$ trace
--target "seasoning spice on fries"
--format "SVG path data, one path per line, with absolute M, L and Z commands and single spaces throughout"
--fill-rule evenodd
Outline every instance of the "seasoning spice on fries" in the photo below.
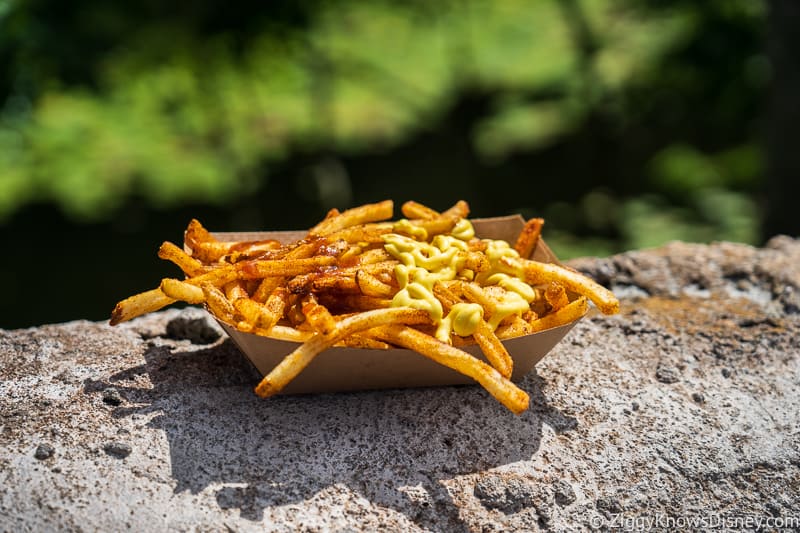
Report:
M 618 313 L 619 303 L 611 292 L 583 275 L 565 267 L 529 259 L 538 242 L 543 220 L 530 219 L 514 243 L 477 238 L 468 218 L 469 206 L 463 200 L 441 213 L 416 202 L 406 202 L 401 209 L 405 218 L 392 222 L 393 204 L 390 200 L 342 211 L 333 210 L 301 240 L 286 244 L 273 240 L 221 242 L 193 219 L 185 232 L 185 250 L 167 241 L 160 247 L 158 256 L 176 264 L 184 273 L 185 279 L 163 279 L 159 287 L 124 299 L 114 307 L 110 323 L 114 325 L 179 301 L 204 305 L 217 319 L 243 332 L 301 343 L 264 377 L 254 391 L 264 398 L 278 393 L 320 353 L 332 346 L 376 349 L 407 348 L 475 380 L 514 414 L 526 410 L 529 396 L 510 381 L 514 363 L 501 340 L 568 324 L 586 314 L 590 300 L 605 314 Z M 489 364 L 460 349 L 466 344 L 478 344 Z

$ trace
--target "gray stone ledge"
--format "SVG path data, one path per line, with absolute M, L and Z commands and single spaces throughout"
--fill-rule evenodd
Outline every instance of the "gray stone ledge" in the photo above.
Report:
M 761 249 L 726 242 L 707 246 L 682 243 L 600 259 L 579 259 L 569 264 L 614 287 L 622 297 L 623 313 L 612 318 L 590 313 L 520 385 L 532 395 L 531 409 L 515 417 L 475 386 L 258 399 L 251 391 L 258 378 L 236 350 L 198 310 L 167 310 L 116 328 L 85 321 L 0 332 L 0 522 L 0 530 L 172 530 L 224 531 L 431 530 L 435 531 L 570 530 L 619 525 L 680 526 L 682 520 L 793 519 L 800 528 L 800 308 L 800 241 L 778 236 Z

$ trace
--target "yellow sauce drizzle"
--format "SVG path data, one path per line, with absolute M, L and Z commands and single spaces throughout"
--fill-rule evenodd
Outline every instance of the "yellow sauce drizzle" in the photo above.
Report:
M 471 303 L 458 303 L 453 306 L 447 316 L 443 318 L 437 329 L 435 334 L 436 338 L 443 342 L 450 343 L 450 331 L 457 335 L 465 337 L 474 334 L 483 315 L 483 309 L 479 304 Z
M 464 259 L 458 253 L 470 250 L 467 241 L 475 237 L 474 228 L 468 219 L 461 219 L 449 235 L 437 235 L 428 244 L 426 229 L 413 225 L 406 219 L 395 222 L 394 229 L 397 233 L 388 234 L 383 237 L 385 250 L 401 263 L 395 267 L 395 273 L 400 289 L 392 300 L 392 306 L 406 306 L 426 311 L 437 326 L 436 338 L 444 342 L 449 342 L 451 332 L 461 336 L 473 335 L 483 314 L 483 307 L 474 303 L 457 303 L 445 317 L 442 306 L 433 293 L 434 284 L 438 281 L 447 281 L 455 279 L 475 280 L 483 286 L 497 285 L 506 291 L 487 322 L 493 330 L 506 318 L 513 314 L 519 315 L 529 309 L 529 303 L 536 298 L 536 291 L 517 276 L 509 275 L 499 261 L 504 257 L 520 257 L 507 242 L 499 240 L 483 240 L 487 243 L 486 254 L 490 263 L 490 269 L 477 275 L 473 271 L 463 268 Z
M 428 237 L 427 231 L 424 227 L 416 226 L 406 219 L 401 219 L 393 224 L 393 232 L 410 236 L 420 241 L 426 241 Z

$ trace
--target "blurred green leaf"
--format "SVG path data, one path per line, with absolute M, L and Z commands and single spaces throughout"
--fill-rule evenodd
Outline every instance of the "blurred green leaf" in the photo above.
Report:
M 669 147 L 656 154 L 650 165 L 650 171 L 653 182 L 659 189 L 669 194 L 682 195 L 690 194 L 699 189 L 720 185 L 723 180 L 714 164 L 713 160 L 689 145 L 677 144 Z
M 728 134 L 770 77 L 769 64 L 752 39 L 765 15 L 763 1 L 725 0 L 699 5 L 681 1 L 599 0 L 466 1 L 438 6 L 350 1 L 262 9 L 286 18 L 240 17 L 215 2 L 190 12 L 151 6 L 151 17 L 89 4 L 61 15 L 74 24 L 75 39 L 59 39 L 36 25 L 55 16 L 32 11 L 26 3 L 0 2 L 1 21 L 9 31 L 0 34 L 0 56 L 15 66 L 0 70 L 0 87 L 8 93 L 0 114 L 0 217 L 30 202 L 48 200 L 79 220 L 105 219 L 130 198 L 144 198 L 150 205 L 169 206 L 189 201 L 223 205 L 263 187 L 270 170 L 298 153 L 368 154 L 400 146 L 435 127 L 463 129 L 476 164 L 497 165 L 508 162 L 509 189 L 528 190 L 522 176 L 539 175 L 540 169 L 523 166 L 545 161 L 547 182 L 531 185 L 539 213 L 544 213 L 557 238 L 576 254 L 584 241 L 588 252 L 651 245 L 670 239 L 702 240 L 727 238 L 751 242 L 756 238 L 760 216 L 757 199 L 747 196 L 763 183 L 764 163 L 753 133 Z M 325 207 L 355 199 L 357 191 L 345 169 L 322 162 L 301 179 L 303 200 Z M 617 179 L 613 165 L 595 180 L 594 165 L 607 157 L 621 157 L 627 176 Z M 713 142 L 703 143 L 706 122 L 719 129 Z M 473 95 L 467 110 L 454 109 L 462 95 Z M 467 116 L 454 123 L 442 122 L 458 111 Z M 698 120 L 697 109 L 708 110 L 709 121 Z

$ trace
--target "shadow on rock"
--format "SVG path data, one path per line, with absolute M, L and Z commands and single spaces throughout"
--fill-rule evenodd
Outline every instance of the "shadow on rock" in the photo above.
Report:
M 539 448 L 543 422 L 560 432 L 572 430 L 578 423 L 549 406 L 542 392 L 543 380 L 533 371 L 521 385 L 531 394 L 531 408 L 519 417 L 510 413 L 480 388 L 471 386 L 355 393 L 277 397 L 266 400 L 256 397 L 252 389 L 259 379 L 232 342 L 226 340 L 200 350 L 178 353 L 167 344 L 154 344 L 145 352 L 146 365 L 117 373 L 106 383 L 87 383 L 86 390 L 114 386 L 127 401 L 113 412 L 117 417 L 156 412 L 149 425 L 164 431 L 169 442 L 172 474 L 177 482 L 176 492 L 198 493 L 210 486 L 219 486 L 215 499 L 222 509 L 239 509 L 242 517 L 254 521 L 262 521 L 265 508 L 305 501 L 330 488 L 345 489 L 375 504 L 395 509 L 423 528 L 438 530 L 464 530 L 456 508 L 442 482 L 453 477 L 531 458 Z M 126 382 L 146 371 L 153 389 L 126 386 Z

